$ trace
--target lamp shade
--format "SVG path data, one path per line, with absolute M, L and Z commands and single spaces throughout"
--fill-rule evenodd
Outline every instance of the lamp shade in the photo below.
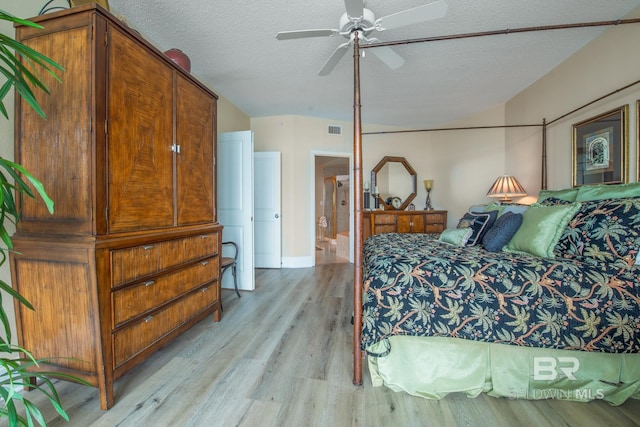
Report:
M 510 202 L 512 197 L 522 197 L 527 195 L 525 190 L 515 177 L 506 175 L 500 177 L 496 180 L 488 191 L 487 196 L 492 197 L 500 197 L 499 202 Z

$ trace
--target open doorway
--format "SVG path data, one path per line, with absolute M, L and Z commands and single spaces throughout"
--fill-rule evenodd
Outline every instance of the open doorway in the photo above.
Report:
M 350 256 L 350 231 L 352 204 L 350 170 L 350 158 L 330 155 L 315 155 L 315 261 L 316 265 L 324 264 L 349 262 Z

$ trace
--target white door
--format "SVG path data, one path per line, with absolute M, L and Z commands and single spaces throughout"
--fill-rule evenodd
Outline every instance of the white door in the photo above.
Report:
M 281 268 L 281 158 L 279 152 L 255 152 L 254 157 L 254 210 L 255 220 L 254 224 L 255 246 L 255 268 Z
M 238 276 L 238 288 L 244 290 L 253 290 L 255 286 L 254 261 L 253 199 L 253 133 L 249 131 L 222 133 L 218 135 L 217 160 L 217 195 L 218 217 L 219 223 L 224 226 L 223 233 L 223 241 L 234 241 L 239 247 L 239 251 L 237 272 Z M 228 271 L 223 277 L 222 288 L 234 288 L 232 273 Z M 226 248 L 222 253 L 226 256 L 231 255 Z

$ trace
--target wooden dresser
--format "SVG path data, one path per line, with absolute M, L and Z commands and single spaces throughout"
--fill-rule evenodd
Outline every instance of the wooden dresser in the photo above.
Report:
M 92 4 L 34 18 L 45 30 L 17 26 L 16 38 L 64 66 L 61 85 L 46 75 L 52 94 L 39 97 L 48 120 L 41 119 L 20 98 L 16 102 L 15 159 L 40 180 L 55 203 L 55 214 L 50 215 L 41 200 L 19 199 L 22 217 L 13 240 L 17 252 L 11 254 L 12 285 L 35 306 L 34 312 L 16 304 L 19 343 L 37 358 L 55 358 L 52 364 L 41 367 L 45 370 L 72 374 L 99 388 L 102 409 L 107 409 L 114 404 L 114 381 L 192 325 L 208 316 L 220 320 L 220 277 L 221 229 L 216 216 L 216 95 L 103 8 Z
M 376 234 L 397 232 L 398 233 L 440 233 L 447 227 L 447 211 L 440 210 L 420 211 L 390 210 L 373 210 L 363 212 L 363 238 L 365 239 L 371 235 Z

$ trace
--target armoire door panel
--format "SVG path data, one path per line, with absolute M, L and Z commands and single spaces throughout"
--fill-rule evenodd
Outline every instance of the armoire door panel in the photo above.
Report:
M 214 131 L 215 99 L 209 96 L 195 85 L 182 76 L 178 75 L 177 80 L 177 109 L 176 113 L 177 121 L 176 142 L 180 147 L 180 152 L 176 154 L 177 176 L 177 225 L 183 225 L 205 223 L 214 221 L 214 193 L 215 177 L 213 165 L 214 153 Z
M 173 72 L 167 65 L 120 32 L 111 27 L 109 44 L 108 157 L 108 224 L 110 233 L 167 227 L 174 225 L 173 192 L 173 150 L 172 120 L 173 112 Z
M 70 231 L 84 233 L 91 232 L 91 202 L 90 158 L 92 148 L 91 127 L 91 75 L 85 63 L 91 52 L 90 42 L 91 38 L 90 27 L 79 27 L 26 40 L 28 46 L 64 65 L 66 71 L 58 73 L 63 83 L 57 83 L 51 75 L 44 72 L 39 75 L 50 89 L 50 95 L 38 99 L 48 119 L 44 121 L 21 97 L 18 136 L 20 143 L 16 150 L 16 161 L 43 183 L 45 189 L 55 204 L 54 214 L 50 214 L 40 198 L 22 197 L 21 220 L 27 227 L 31 221 L 58 221 L 57 232 Z

